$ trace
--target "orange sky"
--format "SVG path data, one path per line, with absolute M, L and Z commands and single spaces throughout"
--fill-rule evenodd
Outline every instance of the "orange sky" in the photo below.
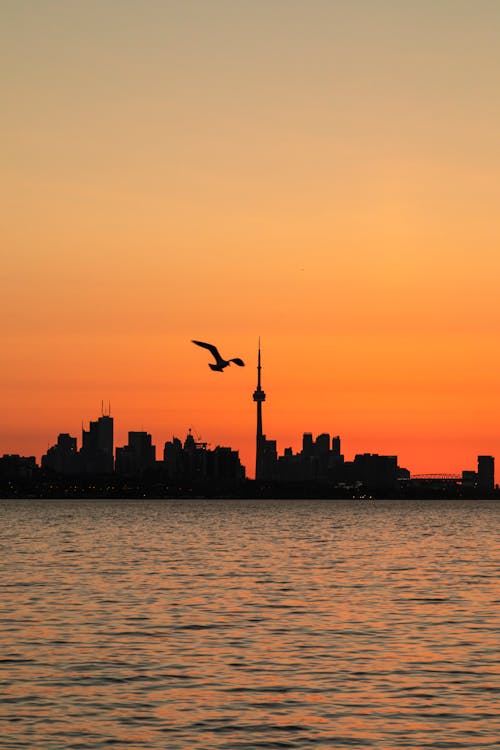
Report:
M 88 0 L 84 2 L 7 0 L 1 10 L 3 141 L 0 408 L 0 452 L 41 455 L 61 431 L 80 436 L 81 422 L 98 417 L 102 399 L 111 401 L 118 445 L 125 444 L 127 430 L 147 429 L 161 453 L 164 441 L 191 428 L 206 441 L 238 448 L 251 474 L 254 462 L 256 351 L 259 334 L 263 342 L 264 430 L 280 449 L 300 446 L 302 432 L 341 434 L 346 458 L 367 451 L 396 454 L 414 472 L 453 471 L 475 467 L 477 453 L 498 454 L 500 417 L 498 332 L 500 112 L 499 4 L 483 0 L 421 0 L 418 5 L 397 0 L 308 0 L 141 2 L 134 0 Z M 243 356 L 249 366 L 219 374 L 209 371 L 206 354 L 189 343 L 191 338 L 214 341 L 226 354 Z

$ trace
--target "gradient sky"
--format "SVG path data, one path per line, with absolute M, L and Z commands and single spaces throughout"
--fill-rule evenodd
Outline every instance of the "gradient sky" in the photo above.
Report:
M 500 3 L 495 0 L 197 0 L 2 0 L 0 7 L 2 113 L 2 263 L 1 286 L 0 451 L 40 456 L 62 431 L 80 436 L 81 424 L 100 415 L 102 400 L 111 402 L 118 446 L 125 443 L 127 430 L 151 431 L 160 456 L 165 440 L 192 430 L 208 442 L 237 448 L 251 475 L 254 464 L 256 354 L 258 335 L 262 337 L 265 433 L 283 448 L 300 446 L 302 431 L 339 433 L 347 460 L 357 452 L 391 453 L 415 473 L 474 469 L 478 452 L 500 455 L 499 334 L 500 225 Z M 189 343 L 191 338 L 213 341 L 229 356 L 242 356 L 249 366 L 212 374 L 206 353 Z

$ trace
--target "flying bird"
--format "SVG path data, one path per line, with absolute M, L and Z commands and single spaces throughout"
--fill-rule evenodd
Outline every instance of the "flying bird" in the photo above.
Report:
M 220 354 L 218 350 L 214 345 L 196 340 L 192 340 L 192 343 L 196 344 L 196 345 L 209 350 L 215 359 L 216 363 L 209 363 L 210 368 L 215 371 L 221 372 L 232 362 L 239 366 L 244 366 L 243 360 L 239 358 L 234 358 L 227 360 L 223 359 Z

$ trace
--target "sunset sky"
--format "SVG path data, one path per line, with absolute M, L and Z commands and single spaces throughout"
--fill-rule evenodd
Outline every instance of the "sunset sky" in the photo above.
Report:
M 265 434 L 278 441 L 278 450 L 300 447 L 303 432 L 340 434 L 346 459 L 361 451 L 397 454 L 401 465 L 416 473 L 474 469 L 479 452 L 500 456 L 500 301 L 500 3 L 495 0 L 79 0 L 3 0 L 0 6 L 2 113 L 2 262 L 1 285 L 0 452 L 41 456 L 62 431 L 81 437 L 81 425 L 101 414 L 101 401 L 111 402 L 117 446 L 126 443 L 128 429 L 150 431 L 160 458 L 165 440 L 192 431 L 211 444 L 237 448 L 250 476 L 254 469 L 257 337 L 262 341 Z M 208 367 L 209 354 L 193 345 L 192 338 L 215 342 L 227 356 L 242 356 L 248 366 L 214 374 Z

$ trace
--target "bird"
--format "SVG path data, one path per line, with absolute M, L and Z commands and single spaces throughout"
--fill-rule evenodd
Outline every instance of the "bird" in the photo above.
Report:
M 208 349 L 216 360 L 215 364 L 209 362 L 209 367 L 214 371 L 222 372 L 232 362 L 241 367 L 245 365 L 241 358 L 234 358 L 227 360 L 223 359 L 215 345 L 196 340 L 191 341 L 196 345 Z

